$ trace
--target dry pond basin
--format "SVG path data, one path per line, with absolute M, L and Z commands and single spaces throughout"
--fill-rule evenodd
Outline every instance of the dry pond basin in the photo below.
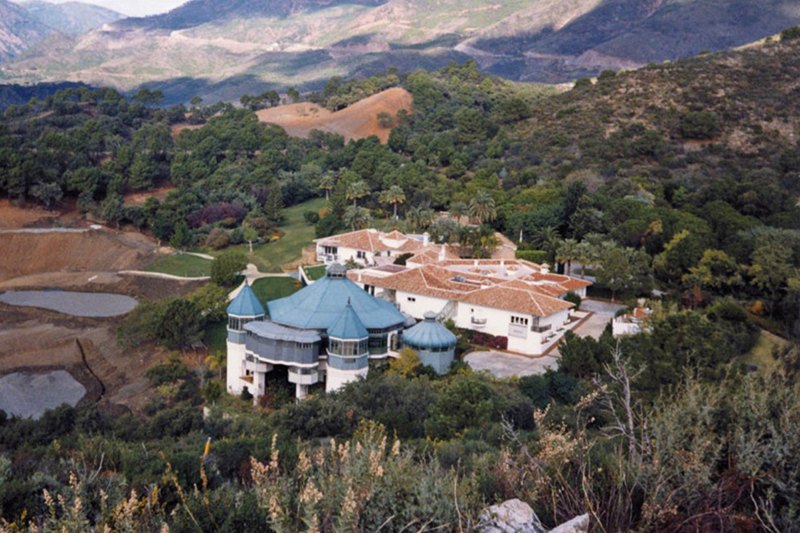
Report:
M 136 307 L 137 300 L 129 296 L 109 293 L 85 292 L 77 292 L 58 290 L 22 290 L 20 291 L 11 291 L 0 294 L 0 302 L 13 306 L 42 308 L 73 316 L 98 318 L 120 316 L 128 313 Z

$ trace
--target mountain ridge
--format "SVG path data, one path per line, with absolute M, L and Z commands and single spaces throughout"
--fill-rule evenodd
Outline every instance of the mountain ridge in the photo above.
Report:
M 500 3 L 489 0 L 361 0 L 353 2 L 340 0 L 237 0 L 222 3 L 212 0 L 193 0 L 167 13 L 148 17 L 123 19 L 69 41 L 37 50 L 0 68 L 0 81 L 15 83 L 68 80 L 132 90 L 142 85 L 179 88 L 170 101 L 186 101 L 195 95 L 235 101 L 242 93 L 294 87 L 314 90 L 332 76 L 370 75 L 394 66 L 403 71 L 444 66 L 448 61 L 474 59 L 484 71 L 514 80 L 559 83 L 597 74 L 605 69 L 636 68 L 645 64 L 694 55 L 702 50 L 722 50 L 764 38 L 800 21 L 800 7 L 787 0 L 544 0 L 536 3 L 514 0 Z M 206 91 L 211 85 L 218 88 L 208 92 L 190 92 L 189 86 Z
M 114 22 L 125 17 L 121 13 L 92 4 L 81 2 L 73 1 L 56 4 L 40 0 L 31 0 L 20 4 L 31 17 L 45 25 L 67 35 L 77 36 L 108 23 Z

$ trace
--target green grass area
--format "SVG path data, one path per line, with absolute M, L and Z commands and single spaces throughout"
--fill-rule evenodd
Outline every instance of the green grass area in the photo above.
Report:
M 249 254 L 249 246 L 245 244 L 229 247 L 223 250 L 211 250 L 206 252 L 212 255 L 216 255 L 233 250 L 245 253 L 250 261 L 256 265 L 261 272 L 281 272 L 283 265 L 290 263 L 300 258 L 304 247 L 310 245 L 315 237 L 315 226 L 307 223 L 303 217 L 303 213 L 307 211 L 320 211 L 328 202 L 323 198 L 318 198 L 284 209 L 284 220 L 280 228 L 284 233 L 283 237 L 274 242 L 254 246 L 253 254 Z
M 326 272 L 326 265 L 322 265 L 310 266 L 303 267 L 307 277 L 313 281 L 320 279 L 325 276 Z
M 282 278 L 263 278 L 255 281 L 252 287 L 253 290 L 262 303 L 291 295 L 302 287 L 299 281 L 288 277 Z
M 769 371 L 775 368 L 778 363 L 772 355 L 774 349 L 779 349 L 784 347 L 789 342 L 784 339 L 765 330 L 762 330 L 759 337 L 758 341 L 751 351 L 743 359 L 743 363 L 755 365 L 762 371 Z
M 194 277 L 209 276 L 212 262 L 206 259 L 191 255 L 183 254 L 162 257 L 146 268 L 147 271 L 156 272 L 185 277 Z

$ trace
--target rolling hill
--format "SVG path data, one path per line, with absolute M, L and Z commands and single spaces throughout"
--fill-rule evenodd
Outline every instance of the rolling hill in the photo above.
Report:
M 31 46 L 39 42 L 55 31 L 38 21 L 21 7 L 5 0 L 0 0 L 0 61 L 11 59 Z
M 413 106 L 412 95 L 403 88 L 392 88 L 366 98 L 336 112 L 332 112 L 316 104 L 310 103 L 301 103 L 285 105 L 263 110 L 257 112 L 260 121 L 281 126 L 291 136 L 307 137 L 313 129 L 342 135 L 347 140 L 364 138 L 375 134 L 384 144 L 388 139 L 392 127 L 382 127 L 377 117 L 381 113 L 387 113 L 391 116 L 395 116 L 399 110 L 411 111 Z
M 552 0 L 499 2 L 492 0 L 296 0 L 289 2 L 278 0 L 193 0 L 167 13 L 150 17 L 124 19 L 71 40 L 44 47 L 0 68 L 0 81 L 15 83 L 62 80 L 111 85 L 127 90 L 146 84 L 165 90 L 169 101 L 185 101 L 197 94 L 208 100 L 234 100 L 244 93 L 285 87 L 316 88 L 332 76 L 367 75 L 393 67 L 403 70 L 440 67 L 453 60 L 475 59 L 483 69 L 510 79 L 556 83 L 596 74 L 607 68 L 618 69 L 689 56 L 704 50 L 721 50 L 749 43 L 800 22 L 800 6 L 789 0 Z
M 57 4 L 36 0 L 21 4 L 31 17 L 45 25 L 67 35 L 80 35 L 105 24 L 124 18 L 120 13 L 91 4 L 79 2 L 68 2 Z

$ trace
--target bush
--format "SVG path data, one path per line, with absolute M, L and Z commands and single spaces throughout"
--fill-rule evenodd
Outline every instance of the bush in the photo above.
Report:
M 800 25 L 796 25 L 786 29 L 781 32 L 780 36 L 782 41 L 788 41 L 800 38 Z
M 696 139 L 701 140 L 714 138 L 719 132 L 720 126 L 718 117 L 715 112 L 707 111 L 694 111 L 689 112 L 682 116 L 680 126 L 683 137 L 687 139 Z
M 580 296 L 573 292 L 569 292 L 564 298 L 564 300 L 575 304 L 575 309 L 579 309 L 582 302 L 582 298 Z
M 212 264 L 211 271 L 211 277 L 213 282 L 221 286 L 232 286 L 236 284 L 240 274 L 247 267 L 247 260 L 245 255 L 240 252 L 226 252 L 215 259 Z
M 540 264 L 548 262 L 548 254 L 546 251 L 538 250 L 516 250 L 516 258 L 534 263 Z
M 305 220 L 308 224 L 315 224 L 320 221 L 320 216 L 317 212 L 308 210 L 310 211 L 304 211 L 303 216 Z
M 221 249 L 229 246 L 230 242 L 230 237 L 227 232 L 223 229 L 219 228 L 213 228 L 206 239 L 206 245 L 214 249 Z

